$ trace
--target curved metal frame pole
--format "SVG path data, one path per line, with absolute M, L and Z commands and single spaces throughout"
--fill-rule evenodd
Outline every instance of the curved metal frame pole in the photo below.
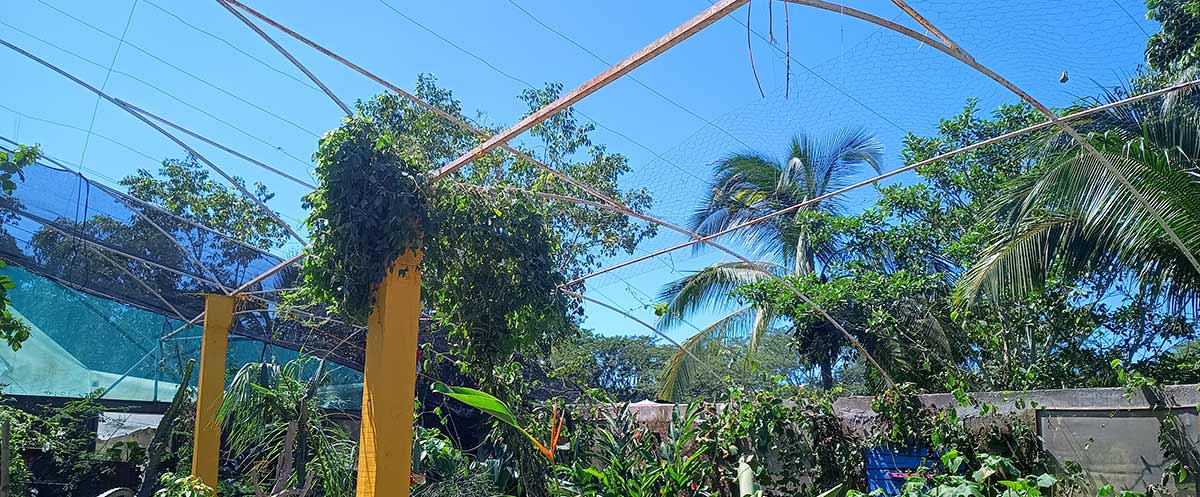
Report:
M 927 44 L 949 55 L 988 77 L 1012 92 L 1046 116 L 1074 139 L 1082 148 L 1100 161 L 1108 173 L 1114 176 L 1123 189 L 1133 195 L 1142 208 L 1149 212 L 1159 226 L 1180 250 L 1196 271 L 1200 274 L 1200 262 L 1161 214 L 1112 162 L 1100 152 L 1072 126 L 1021 88 L 975 60 L 969 53 L 956 45 L 947 45 L 892 21 L 846 6 L 821 0 L 783 0 L 788 2 L 837 12 L 864 20 L 897 32 Z M 909 7 L 907 10 L 914 18 L 928 27 L 933 26 Z M 896 0 L 899 6 L 903 1 Z
M 305 66 L 288 51 L 240 12 L 235 9 L 227 2 L 223 0 L 217 0 L 221 5 L 250 28 L 279 52 L 308 77 L 312 81 L 332 100 L 344 111 L 347 116 L 353 116 L 353 112 L 349 106 L 344 102 Z
M 828 193 L 767 214 L 709 235 L 704 236 L 702 240 L 691 240 L 609 266 L 579 277 L 567 283 L 569 286 L 639 262 L 697 244 L 709 239 L 717 238 L 825 200 L 898 175 L 935 162 L 948 159 L 960 154 L 1056 125 L 1058 121 L 1048 120 L 1024 128 L 965 146 L 858 182 Z M 1177 91 L 1187 90 L 1200 85 L 1200 79 L 1197 79 L 1077 112 L 1063 117 L 1069 120 L 1105 111 L 1117 107 Z

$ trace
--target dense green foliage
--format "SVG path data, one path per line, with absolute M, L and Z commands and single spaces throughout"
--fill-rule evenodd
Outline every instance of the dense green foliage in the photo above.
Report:
M 10 442 L 13 453 L 9 468 L 14 495 L 29 495 L 30 483 L 37 481 L 52 483 L 51 488 L 62 491 L 58 495 L 73 495 L 77 492 L 95 491 L 100 483 L 112 480 L 113 462 L 128 461 L 138 465 L 144 461 L 145 451 L 131 450 L 98 452 L 94 450 L 96 436 L 92 424 L 103 409 L 96 401 L 99 391 L 83 398 L 67 402 L 59 407 L 45 407 L 24 411 L 5 405 L 0 408 L 0 422 L 10 423 Z
M 15 151 L 11 153 L 0 150 L 0 190 L 6 198 L 5 202 L 13 202 L 11 196 L 16 189 L 17 185 L 14 179 L 24 181 L 22 170 L 35 162 L 39 154 L 39 148 L 19 145 Z M 8 275 L 0 275 L 0 336 L 11 349 L 15 351 L 20 349 L 22 344 L 30 335 L 30 330 L 27 324 L 13 315 L 9 307 L 10 301 L 8 291 L 16 286 Z M 0 268 L 5 266 L 4 261 L 0 261 Z
M 882 156 L 882 146 L 876 137 L 862 129 L 844 129 L 825 137 L 794 136 L 780 161 L 760 152 L 734 153 L 717 162 L 711 190 L 704 193 L 704 200 L 690 219 L 689 228 L 701 235 L 710 235 L 770 213 L 814 200 L 806 207 L 730 234 L 753 250 L 763 260 L 722 262 L 702 269 L 665 286 L 659 297 L 665 304 L 657 326 L 666 330 L 677 326 L 688 317 L 702 310 L 720 309 L 731 291 L 742 285 L 770 280 L 779 275 L 806 276 L 823 273 L 825 265 L 839 249 L 830 240 L 815 237 L 811 220 L 814 215 L 840 212 L 840 205 L 835 198 L 817 202 L 817 198 L 844 185 L 848 177 L 866 166 L 878 172 Z M 699 367 L 695 358 L 721 349 L 721 343 L 732 338 L 741 338 L 748 344 L 747 351 L 753 354 L 761 337 L 771 328 L 779 311 L 767 301 L 759 300 L 733 311 L 694 334 L 674 356 L 661 384 L 660 398 L 679 399 L 683 390 L 676 387 L 697 381 Z M 801 356 L 811 364 L 821 368 L 823 386 L 831 388 L 836 357 L 824 349 L 803 347 Z M 814 326 L 794 328 L 794 334 L 831 336 Z
M 565 202 L 540 199 L 529 206 L 543 215 L 549 228 L 546 233 L 553 239 L 555 266 L 569 279 L 582 275 L 597 267 L 604 258 L 623 253 L 628 255 L 640 241 L 656 232 L 655 228 L 613 211 Z M 622 189 L 618 180 L 631 170 L 628 159 L 591 140 L 595 124 L 579 122 L 574 112 L 570 108 L 533 128 L 529 133 L 535 140 L 525 153 L 588 184 L 592 188 L 637 210 L 647 209 L 651 201 L 646 188 Z M 394 95 L 384 94 L 362 104 L 362 111 L 388 129 L 403 129 L 402 139 L 414 149 L 422 151 L 428 164 L 442 164 L 456 158 L 478 142 L 478 137 L 460 128 L 429 110 Z M 471 163 L 443 182 L 459 182 L 495 191 L 509 189 L 586 198 L 583 192 L 531 164 L 504 151 L 497 151 Z M 461 105 L 449 90 L 438 87 L 433 77 L 423 74 L 417 81 L 415 95 L 444 111 L 469 122 L 478 121 L 463 113 Z M 537 90 L 525 90 L 520 97 L 531 112 L 558 97 L 563 88 L 556 84 Z M 483 125 L 484 130 L 495 131 L 498 127 Z
M 1160 22 L 1161 30 L 1150 37 L 1147 43 L 1146 56 L 1150 68 L 1157 71 L 1176 71 L 1192 67 L 1200 54 L 1200 3 L 1195 0 L 1147 0 L 1148 13 L 1147 18 Z
M 679 350 L 673 345 L 651 336 L 606 336 L 585 332 L 577 337 L 561 341 L 553 348 L 549 361 L 553 369 L 553 377 L 602 392 L 602 396 L 617 402 L 636 402 L 658 399 L 662 371 Z M 790 335 L 770 333 L 761 338 L 758 347 L 748 360 L 745 342 L 731 340 L 703 356 L 704 380 L 689 385 L 683 395 L 690 399 L 724 399 L 728 382 L 751 389 L 770 389 L 781 384 L 795 386 L 811 381 L 809 370 L 797 362 Z
M 183 160 L 165 159 L 156 173 L 143 169 L 120 180 L 119 184 L 125 187 L 131 196 L 161 207 L 176 216 L 193 221 L 262 250 L 267 250 L 280 247 L 287 237 L 287 231 L 261 210 L 254 201 L 245 197 L 238 191 L 210 177 L 209 171 L 192 156 Z M 252 191 L 258 200 L 265 203 L 275 197 L 262 183 L 254 183 Z M 204 240 L 192 240 L 197 249 Z M 235 177 L 236 181 L 245 186 L 242 179 Z
M 423 280 L 424 301 L 436 323 L 448 329 L 451 339 L 463 345 L 457 353 L 475 368 L 482 379 L 488 377 L 496 365 L 505 363 L 518 351 L 540 357 L 548 353 L 551 343 L 575 330 L 565 298 L 556 288 L 566 281 L 554 262 L 554 240 L 544 218 L 528 195 L 503 191 L 486 192 L 475 188 L 450 186 L 439 189 L 432 211 L 439 228 L 427 238 Z
M 160 482 L 162 488 L 155 492 L 154 497 L 215 497 L 217 493 L 194 476 L 178 476 L 169 474 L 164 476 Z
M 322 405 L 319 389 L 327 384 L 328 376 L 322 364 L 303 358 L 280 365 L 265 363 L 250 363 L 243 366 L 232 378 L 219 411 L 219 417 L 226 430 L 224 440 L 231 457 L 240 463 L 236 472 L 245 477 L 245 482 L 263 490 L 279 485 L 305 486 L 311 479 L 313 488 L 327 496 L 348 496 L 353 493 L 354 483 L 352 469 L 356 454 L 355 443 L 342 427 L 330 419 L 330 414 Z M 280 483 L 276 460 L 289 460 L 292 471 L 282 475 L 288 480 Z
M 304 197 L 304 206 L 310 211 L 306 222 L 312 238 L 303 265 L 304 277 L 303 298 L 331 304 L 333 310 L 357 323 L 365 323 L 373 302 L 374 290 L 395 261 L 404 251 L 420 251 L 422 236 L 436 228 L 429 222 L 428 189 L 424 174 L 429 166 L 417 152 L 406 147 L 406 142 L 397 134 L 405 132 L 384 127 L 369 117 L 361 114 L 347 119 L 344 124 L 324 136 L 315 155 L 318 189 Z

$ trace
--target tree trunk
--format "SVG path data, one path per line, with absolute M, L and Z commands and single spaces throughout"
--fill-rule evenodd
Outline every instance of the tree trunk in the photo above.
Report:
M 154 436 L 147 449 L 146 463 L 137 497 L 150 497 L 157 486 L 159 474 L 162 472 L 161 463 L 167 452 L 171 439 L 172 431 L 176 422 L 184 413 L 184 409 L 189 397 L 189 386 L 191 377 L 195 368 L 195 360 L 189 360 L 185 368 L 178 388 L 170 405 L 157 426 Z
M 810 247 L 808 241 L 807 229 L 802 228 L 797 238 L 794 271 L 794 275 L 804 275 L 812 273 L 814 269 Z
M 834 385 L 833 368 L 833 363 L 832 358 L 823 359 L 820 364 L 822 387 L 827 390 L 831 389 Z

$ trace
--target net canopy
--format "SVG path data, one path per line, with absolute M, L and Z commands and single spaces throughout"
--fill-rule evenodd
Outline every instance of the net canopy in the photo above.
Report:
M 284 261 L 279 257 L 96 182 L 77 172 L 40 162 L 23 170 L 25 180 L 13 195 L 4 199 L 0 256 L 11 265 L 4 271 L 15 282 L 12 307 L 34 329 L 33 344 L 15 353 L 4 351 L 2 360 L 16 361 L 28 367 L 9 365 L 7 374 L 30 378 L 8 378 L 6 394 L 78 397 L 99 388 L 107 391 L 104 399 L 169 401 L 187 358 L 198 358 L 201 330 L 196 318 L 204 312 L 204 294 L 227 294 Z M 336 363 L 335 385 L 353 385 L 361 382 L 363 331 L 327 317 L 300 310 L 279 311 L 276 299 L 280 290 L 295 287 L 296 273 L 287 269 L 247 287 L 235 313 L 229 359 L 231 367 L 264 359 L 287 361 L 302 353 Z M 48 369 L 72 374 L 45 374 Z
M 985 116 L 1001 105 L 1022 103 L 1055 116 L 1102 104 L 1085 96 L 1109 93 L 1141 73 L 1147 40 L 1159 27 L 1145 18 L 1141 0 L 1032 2 L 1023 0 L 980 8 L 977 4 L 949 0 L 879 1 L 842 5 L 813 0 L 781 2 L 738 2 L 725 18 L 690 32 L 694 38 L 665 51 L 609 88 L 570 103 L 570 109 L 598 127 L 598 134 L 630 150 L 635 164 L 619 181 L 626 190 L 645 189 L 653 200 L 636 222 L 687 227 L 712 186 L 714 165 L 734 153 L 753 151 L 787 162 L 788 144 L 794 136 L 828 137 L 847 130 L 866 130 L 882 143 L 885 158 L 877 171 L 865 171 L 827 189 L 829 202 L 853 213 L 869 207 L 878 187 L 919 181 L 912 167 L 935 163 L 901 155 L 912 136 L 935 136 L 946 121 L 968 109 Z M 320 316 L 299 319 L 276 311 L 272 294 L 297 285 L 293 258 L 281 258 L 159 210 L 63 168 L 38 165 L 6 209 L 6 235 L 0 255 L 43 279 L 158 316 L 163 335 L 194 336 L 194 329 L 182 326 L 203 311 L 201 293 L 226 293 L 253 281 L 232 332 L 271 345 L 323 356 L 352 369 L 362 369 L 362 332 Z M 661 229 L 632 253 L 606 258 L 574 290 L 601 293 L 607 286 L 622 282 L 636 301 L 609 299 L 615 307 L 646 312 L 661 284 L 718 261 L 775 256 L 737 238 L 736 232 L 807 205 L 778 205 L 755 212 L 763 218 L 706 241 L 729 245 L 729 250 L 705 246 L 690 229 Z M 1057 123 L 1048 114 L 1011 129 L 999 129 L 938 144 L 935 151 L 942 162 L 971 153 L 1023 153 L 1032 133 L 1069 138 L 1074 129 L 1097 130 L 1147 108 L 1162 107 L 1174 94 L 1192 89 L 1181 85 L 1145 101 L 1117 103 L 1110 111 L 1077 116 Z M 696 103 L 712 104 L 703 96 L 680 103 L 670 98 L 688 82 L 703 88 L 713 72 L 753 74 L 756 90 L 752 98 L 715 106 L 714 117 L 705 118 L 687 108 Z M 630 127 L 684 130 L 677 141 L 648 145 L 591 117 L 612 108 L 629 109 Z M 399 89 L 336 55 L 332 62 L 307 50 L 334 53 L 303 40 L 285 42 L 321 75 L 358 72 L 395 91 Z M 649 92 L 696 118 L 682 121 L 624 101 L 633 92 Z M 791 40 L 807 30 L 841 38 L 815 55 Z M 501 141 L 544 160 L 536 140 L 518 131 Z M 386 10 L 375 16 L 354 12 L 356 26 L 396 22 Z M 353 45 L 344 32 L 322 26 L 305 26 L 326 39 Z M 504 59 L 474 57 L 491 69 L 527 87 L 531 85 L 503 70 Z M 1166 88 L 1177 80 L 1146 80 L 1150 86 L 1113 94 L 1119 97 Z M 715 55 L 713 48 L 737 43 L 748 49 L 732 58 Z M 283 151 L 295 158 L 311 151 L 311 135 L 295 141 L 305 147 Z M 340 81 L 331 89 L 314 90 L 314 99 L 342 93 L 349 85 Z M 605 204 L 582 187 L 569 192 L 595 203 Z M 439 34 L 444 49 L 473 53 Z M 456 151 L 468 158 L 473 142 Z

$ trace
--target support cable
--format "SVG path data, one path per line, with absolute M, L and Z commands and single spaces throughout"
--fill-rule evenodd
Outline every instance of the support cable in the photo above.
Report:
M 559 110 L 584 97 L 592 91 L 599 87 L 620 77 L 624 73 L 619 73 L 605 81 L 606 75 L 602 75 L 593 81 L 602 81 L 601 85 L 588 89 L 592 85 L 591 81 L 576 91 L 561 98 L 556 102 L 551 104 L 528 117 L 521 122 L 509 128 L 498 137 L 494 136 L 490 138 L 484 143 L 471 152 L 461 157 L 438 173 L 445 174 L 454 170 L 456 165 L 459 167 L 472 159 L 487 153 L 492 149 L 496 148 L 505 144 L 507 140 L 504 136 L 514 136 L 526 130 L 530 127 L 553 114 L 556 112 L 555 107 Z M 731 250 L 711 241 L 711 239 L 719 235 L 712 235 L 707 237 L 703 237 L 678 227 L 638 213 L 624 207 L 624 213 L 644 220 L 665 226 L 679 232 L 687 234 L 693 238 L 693 243 L 708 243 L 745 262 L 753 264 L 753 262 Z M 783 284 L 809 304 L 814 306 L 821 314 L 839 329 L 876 367 L 884 375 L 890 384 L 891 381 L 883 370 L 866 351 L 862 347 L 853 336 L 848 333 L 839 323 L 817 306 L 788 282 L 782 281 Z M 600 194 L 599 197 L 605 200 L 617 208 L 623 208 L 620 204 Z M 707 12 L 696 18 L 701 20 L 701 18 L 713 21 L 711 12 Z M 969 56 L 961 53 L 952 53 L 956 58 L 965 59 L 969 59 Z M 589 193 L 594 195 L 598 192 L 584 188 L 579 184 L 573 183 L 575 186 L 580 187 Z M 953 50 L 946 46 L 936 42 L 931 43 L 945 50 Z M 673 38 L 670 34 L 659 41 Z M 1049 117 L 1053 120 L 1058 117 L 1051 114 Z M 728 2 L 719 7 L 728 7 Z M 434 178 L 440 177 L 440 174 L 435 173 Z M 685 32 L 691 28 L 681 28 Z M 637 60 L 637 55 L 636 53 L 632 60 Z M 576 93 L 581 93 L 578 96 L 572 95 Z M 236 0 L 227 0 L 236 3 Z M 891 174 L 898 174 L 898 172 L 888 173 Z M 740 228 L 746 225 L 739 225 Z M 666 50 L 669 46 L 662 49 Z M 775 213 L 772 217 L 779 214 Z M 915 168 L 915 165 L 909 168 Z M 570 183 L 572 180 L 566 180 Z M 612 73 L 611 69 L 608 73 Z
M 1083 149 L 1101 162 L 1107 172 L 1115 177 L 1120 186 L 1133 196 L 1139 205 L 1147 211 L 1172 242 L 1182 253 L 1196 271 L 1200 274 L 1200 262 L 1162 215 L 1149 201 L 1109 159 L 1103 155 L 1069 123 L 1022 89 L 989 68 L 979 63 L 968 53 L 955 45 L 945 45 L 909 28 L 899 24 L 859 10 L 821 0 L 784 0 L 790 2 L 830 10 L 837 9 L 846 14 L 887 28 L 928 44 L 934 48 L 947 54 L 983 74 L 1007 89 L 1032 106 L 1074 139 Z M 913 11 L 910 15 L 920 22 L 925 20 Z M 933 33 L 936 29 L 931 24 L 927 28 Z M 902 4 L 902 0 L 893 0 Z
M 690 350 L 668 335 L 664 333 L 656 327 L 617 307 L 604 302 L 560 287 L 559 291 L 566 295 L 587 301 L 606 308 L 623 316 L 647 328 L 660 337 L 666 340 L 699 364 L 703 365 L 706 371 L 713 375 L 720 383 L 724 383 L 724 378 L 719 375 L 713 367 L 693 354 Z
M 349 116 L 353 116 L 353 111 L 338 97 L 329 88 L 298 60 L 260 28 L 241 13 L 224 1 L 218 0 L 221 5 L 249 27 L 262 38 L 278 51 L 294 65 L 299 69 L 345 112 Z
M 313 137 L 319 137 L 319 135 L 290 120 L 263 107 L 249 100 L 219 86 L 204 78 L 198 76 L 130 42 L 121 40 L 116 36 L 61 9 L 43 0 L 38 0 L 38 2 L 75 21 L 105 36 L 116 39 L 150 57 L 201 83 L 283 122 Z
M 626 77 L 641 86 L 648 91 L 711 127 L 716 129 L 748 149 L 754 148 L 717 124 L 694 111 L 645 83 L 632 75 Z M 557 36 L 583 51 L 599 62 L 609 66 L 613 64 L 593 51 L 545 22 L 514 0 L 507 0 L 510 4 L 536 23 Z
M 236 180 L 222 169 L 176 136 L 153 122 L 147 117 L 136 111 L 133 107 L 119 99 L 110 96 L 106 93 L 70 74 L 60 68 L 5 40 L 0 38 L 1 44 L 35 61 L 104 98 L 120 108 L 126 111 L 173 141 L 214 170 L 253 202 L 300 243 L 305 244 L 304 240 L 290 225 L 285 222 L 259 198 L 251 193 L 242 183 Z
M 273 144 L 210 112 L 149 82 L 131 74 L 114 69 L 114 73 L 122 75 L 146 86 L 183 105 L 230 128 L 247 137 L 279 152 L 307 168 L 311 167 L 311 163 L 293 155 L 277 145 Z M 259 161 L 248 158 L 196 133 L 148 112 L 138 107 L 139 111 L 152 117 L 178 130 L 244 159 L 252 162 L 292 181 L 301 182 L 290 175 L 279 170 L 266 165 Z M 103 68 L 104 66 L 75 52 L 60 46 L 0 20 L 0 24 L 89 64 Z M 96 133 L 93 134 L 155 161 L 159 160 L 149 156 L 126 145 Z M 83 131 L 87 129 L 25 115 L 34 119 Z M 14 113 L 22 114 L 12 109 L 3 107 Z
M 1057 125 L 1058 120 L 1048 120 L 1024 128 L 965 146 L 858 182 L 839 189 L 764 215 L 759 217 L 703 237 L 702 240 L 691 240 L 606 267 L 568 282 L 569 286 L 651 258 L 656 257 L 743 229 L 831 198 L 936 162 L 946 160 L 966 152 Z M 1200 85 L 1200 79 L 1196 79 L 1073 113 L 1062 118 L 1071 120 L 1108 110 L 1120 106 L 1177 91 L 1188 90 Z

